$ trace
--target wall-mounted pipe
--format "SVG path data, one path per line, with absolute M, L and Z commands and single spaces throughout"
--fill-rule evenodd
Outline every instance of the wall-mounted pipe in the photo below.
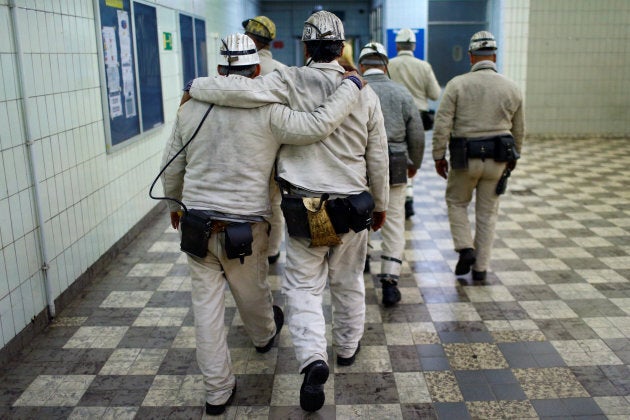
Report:
M 38 223 L 38 232 L 40 259 L 42 263 L 41 268 L 43 275 L 45 294 L 50 318 L 55 317 L 56 313 L 55 308 L 54 299 L 52 295 L 52 287 L 48 273 L 48 262 L 46 248 L 46 237 L 44 229 L 44 223 L 39 190 L 35 153 L 28 122 L 30 117 L 26 102 L 27 98 L 26 94 L 23 52 L 21 47 L 20 36 L 17 23 L 17 6 L 15 0 L 9 0 L 10 17 L 10 23 L 13 36 L 13 41 L 17 59 L 18 81 L 19 92 L 22 99 L 21 102 L 22 116 L 21 121 L 25 135 L 25 143 L 28 153 L 30 176 L 33 187 L 33 200 L 35 204 L 35 211 Z

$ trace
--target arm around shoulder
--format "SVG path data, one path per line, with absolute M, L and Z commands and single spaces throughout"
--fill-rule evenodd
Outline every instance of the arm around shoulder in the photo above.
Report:
M 274 105 L 271 114 L 271 128 L 277 140 L 283 144 L 306 145 L 322 140 L 330 135 L 349 115 L 360 98 L 360 91 L 353 81 L 345 79 L 337 90 L 321 105 L 312 112 L 305 112 L 295 111 L 283 105 Z
M 189 91 L 190 96 L 198 100 L 219 105 L 243 108 L 254 108 L 273 103 L 287 103 L 288 86 L 281 72 L 275 71 L 265 76 L 252 79 L 236 75 L 226 76 L 203 77 L 195 79 Z

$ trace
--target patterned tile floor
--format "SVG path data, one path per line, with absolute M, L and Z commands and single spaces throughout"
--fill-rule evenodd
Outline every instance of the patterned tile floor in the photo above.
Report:
M 407 224 L 407 251 L 401 283 L 403 302 L 390 310 L 380 306 L 380 283 L 366 274 L 367 317 L 361 353 L 352 367 L 336 367 L 326 386 L 326 406 L 309 416 L 299 408 L 298 397 L 301 381 L 287 329 L 281 331 L 279 346 L 266 355 L 257 354 L 245 334 L 229 293 L 226 327 L 239 387 L 234 401 L 224 418 L 323 418 L 409 419 L 426 418 L 462 419 L 469 418 L 630 418 L 630 174 L 630 142 L 626 139 L 531 139 L 502 200 L 491 271 L 485 284 L 473 284 L 469 275 L 457 280 L 453 273 L 457 256 L 452 247 L 443 198 L 445 182 L 434 173 L 429 153 L 415 184 L 415 216 Z M 178 234 L 169 229 L 165 214 L 124 251 L 15 361 L 3 369 L 0 384 L 0 418 L 107 418 L 119 420 L 137 418 L 202 418 L 204 391 L 195 358 L 190 286 L 185 258 L 178 250 Z M 279 284 L 285 255 L 269 272 L 277 301 L 282 304 Z M 376 234 L 371 261 L 378 261 L 380 242 Z M 331 318 L 329 295 L 325 310 Z

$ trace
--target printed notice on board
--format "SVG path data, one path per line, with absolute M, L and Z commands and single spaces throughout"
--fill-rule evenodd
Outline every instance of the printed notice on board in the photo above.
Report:
M 125 97 L 125 114 L 127 118 L 135 117 L 136 115 L 136 110 L 135 97 L 132 93 L 131 95 Z
M 127 64 L 131 64 L 131 45 L 129 25 L 128 11 L 117 11 L 118 21 L 118 32 L 120 43 L 120 49 L 121 63 L 123 66 Z
M 103 26 L 102 29 L 103 46 L 104 52 L 104 59 L 106 67 L 118 65 L 118 52 L 116 43 L 116 39 L 115 28 L 111 27 Z
M 111 93 L 108 95 L 109 101 L 110 120 L 116 117 L 122 116 L 123 114 L 121 98 L 119 93 Z
M 122 80 L 124 100 L 125 115 L 126 119 L 137 116 L 135 94 L 135 78 L 132 65 L 131 52 L 131 45 L 129 21 L 129 16 L 127 11 L 121 10 L 117 10 L 118 24 L 118 33 L 120 45 L 120 49 Z
M 106 68 L 107 86 L 110 93 L 120 92 L 120 80 L 119 71 L 117 66 L 107 66 Z

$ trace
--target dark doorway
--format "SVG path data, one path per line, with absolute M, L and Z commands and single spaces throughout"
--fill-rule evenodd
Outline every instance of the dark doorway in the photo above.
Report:
M 467 50 L 470 38 L 475 32 L 488 29 L 487 13 L 487 0 L 429 0 L 428 28 L 428 58 L 433 68 L 439 83 L 442 87 L 455 76 L 469 71 L 470 65 Z

